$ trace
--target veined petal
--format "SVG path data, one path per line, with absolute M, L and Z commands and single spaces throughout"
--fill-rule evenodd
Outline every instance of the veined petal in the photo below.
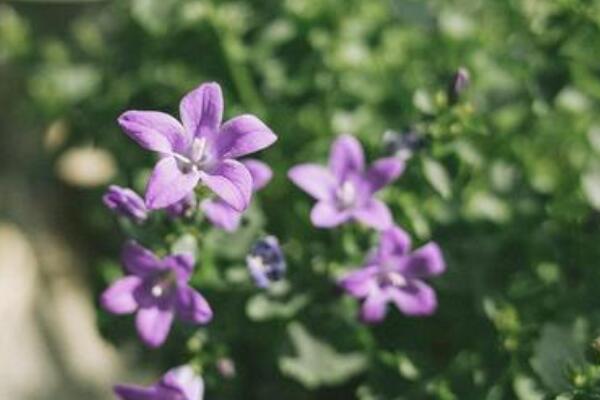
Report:
M 184 126 L 186 130 L 191 137 L 203 137 L 210 139 L 217 133 L 222 120 L 223 108 L 223 98 L 220 86 L 214 82 L 210 82 L 201 85 L 186 95 L 182 100 L 180 104 L 180 115 Z
M 162 397 L 158 397 L 159 393 L 155 387 L 143 387 L 135 385 L 115 385 L 114 390 L 115 394 L 122 400 L 156 400 L 163 399 Z
M 136 316 L 136 327 L 139 335 L 143 342 L 147 345 L 154 348 L 161 346 L 168 336 L 174 316 L 173 310 L 169 309 L 162 309 L 156 306 L 144 308 L 139 309 Z
M 364 301 L 361 308 L 361 318 L 364 322 L 371 323 L 376 323 L 380 322 L 384 319 L 387 312 L 387 308 L 388 296 L 384 291 L 377 288 L 371 291 Z
M 221 158 L 236 158 L 259 151 L 269 146 L 275 142 L 277 137 L 265 124 L 256 117 L 252 115 L 241 115 L 230 120 L 224 123 L 216 139 L 217 152 Z
M 316 227 L 325 228 L 329 228 L 337 226 L 349 220 L 352 215 L 347 211 L 340 211 L 332 204 L 326 201 L 319 201 L 312 208 L 310 217 L 312 222 Z
M 380 159 L 374 162 L 367 172 L 366 177 L 371 193 L 373 193 L 379 190 L 399 177 L 405 169 L 405 163 L 396 157 L 389 157 Z
M 151 209 L 157 209 L 164 208 L 181 200 L 187 196 L 195 187 L 198 183 L 200 178 L 200 173 L 194 170 L 184 173 L 179 168 L 174 157 L 163 157 L 156 165 L 148 182 L 145 197 L 147 207 Z
M 204 297 L 200 293 L 189 287 L 180 287 L 177 292 L 177 296 L 175 305 L 178 317 L 185 321 L 196 324 L 206 324 L 213 318 L 213 312 L 210 306 Z
M 422 281 L 414 280 L 409 283 L 409 285 L 401 288 L 396 288 L 390 289 L 390 297 L 401 312 L 407 315 L 418 316 L 423 316 L 432 314 L 437 309 L 437 298 L 434 290 Z
M 253 191 L 257 191 L 261 189 L 268 184 L 268 182 L 272 179 L 273 173 L 270 167 L 265 163 L 261 161 L 254 159 L 245 159 L 240 162 L 245 165 L 252 177 L 253 183 Z
M 339 280 L 338 284 L 350 295 L 357 298 L 362 298 L 367 296 L 373 287 L 378 267 L 374 266 L 368 266 L 349 273 Z
M 289 169 L 288 176 L 291 181 L 301 189 L 313 197 L 318 200 L 325 200 L 333 198 L 337 183 L 334 177 L 329 170 L 322 166 L 314 164 L 301 164 Z
M 381 258 L 385 258 L 393 256 L 401 256 L 407 254 L 411 246 L 411 240 L 409 235 L 404 230 L 397 226 L 393 226 L 392 228 L 387 229 L 380 234 L 379 245 L 377 251 L 377 255 Z
M 430 242 L 415 251 L 405 258 L 405 262 L 402 266 L 402 273 L 410 277 L 417 278 L 440 275 L 445 269 L 445 264 L 440 247 L 435 242 Z
M 151 251 L 140 245 L 136 241 L 130 240 L 124 245 L 121 256 L 121 260 L 126 270 L 130 273 L 141 277 L 145 277 L 155 272 L 163 269 L 161 262 Z
M 115 314 L 127 314 L 132 313 L 137 309 L 138 305 L 133 292 L 140 286 L 142 282 L 141 278 L 134 276 L 127 276 L 116 281 L 104 291 L 100 298 L 100 302 L 103 308 L 108 311 Z
M 207 186 L 225 202 L 237 211 L 243 212 L 248 206 L 251 198 L 252 190 L 252 178 L 246 167 L 238 161 L 228 159 L 220 162 L 209 172 L 202 172 L 202 181 Z
M 165 257 L 162 261 L 163 266 L 169 269 L 174 270 L 177 277 L 178 282 L 183 283 L 187 283 L 189 280 L 193 272 L 195 261 L 194 256 L 190 253 L 183 253 L 179 254 L 176 254 Z
M 118 118 L 118 123 L 126 134 L 144 148 L 153 151 L 165 153 L 178 152 L 184 149 L 187 141 L 183 127 L 176 119 L 165 113 L 152 111 L 127 111 Z
M 208 199 L 203 201 L 200 207 L 209 221 L 215 226 L 226 231 L 231 232 L 235 231 L 239 226 L 242 214 L 234 209 L 222 200 L 218 198 L 214 199 Z
M 353 211 L 353 215 L 357 220 L 366 225 L 374 228 L 378 230 L 383 230 L 392 226 L 393 222 L 391 213 L 386 204 L 375 198 L 371 198 L 361 207 Z
M 330 154 L 329 165 L 335 176 L 339 182 L 343 182 L 349 174 L 363 171 L 365 162 L 363 150 L 359 141 L 354 137 L 350 135 L 342 135 L 333 143 Z

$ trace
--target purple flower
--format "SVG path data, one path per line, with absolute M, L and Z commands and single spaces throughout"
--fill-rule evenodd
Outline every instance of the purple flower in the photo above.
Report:
M 106 206 L 115 213 L 131 219 L 138 223 L 140 223 L 146 220 L 148 215 L 148 211 L 142 198 L 131 189 L 114 185 L 110 185 L 103 197 L 103 201 Z
M 266 236 L 258 241 L 254 244 L 246 258 L 247 266 L 251 276 L 257 286 L 261 288 L 266 288 L 272 281 L 276 281 L 282 279 L 286 269 L 286 262 L 282 250 L 276 237 L 272 236 Z
M 223 100 L 220 86 L 216 83 L 205 83 L 185 96 L 180 103 L 181 123 L 167 114 L 153 111 L 127 111 L 119 117 L 119 123 L 124 132 L 144 148 L 159 153 L 162 157 L 155 167 L 150 177 L 145 194 L 147 206 L 151 209 L 164 208 L 184 198 L 201 182 L 235 210 L 242 211 L 246 209 L 251 198 L 252 180 L 249 171 L 236 158 L 261 150 L 271 145 L 276 139 L 275 134 L 254 115 L 241 115 L 221 124 L 223 111 Z
M 175 316 L 186 322 L 196 324 L 206 324 L 212 319 L 213 313 L 209 305 L 203 296 L 188 285 L 194 266 L 194 259 L 192 255 L 187 253 L 170 255 L 162 259 L 157 258 L 151 251 L 134 242 L 128 242 L 125 246 L 122 259 L 125 268 L 130 275 L 123 277 L 112 284 L 101 296 L 101 304 L 107 311 L 117 314 L 126 314 L 137 313 L 135 322 L 138 333 L 143 342 L 152 347 L 158 347 L 165 341 Z
M 182 199 L 177 202 L 166 207 L 165 210 L 168 216 L 172 219 L 183 217 L 190 217 L 193 213 L 197 206 L 197 200 L 194 192 L 191 192 Z
M 379 246 L 372 255 L 368 258 L 364 267 L 345 276 L 339 283 L 342 288 L 352 296 L 364 300 L 361 311 L 361 318 L 367 322 L 378 322 L 384 319 L 388 302 L 393 302 L 400 311 L 407 315 L 431 315 L 437 307 L 437 299 L 434 290 L 421 279 L 439 275 L 445 271 L 445 265 L 441 251 L 437 244 L 431 242 L 410 253 L 410 238 L 403 230 L 397 227 L 393 227 L 381 233 Z
M 354 219 L 377 229 L 385 229 L 391 226 L 393 222 L 391 214 L 387 206 L 379 200 L 373 197 L 376 192 L 397 178 L 402 172 L 404 168 L 404 162 L 394 157 L 383 158 L 375 161 L 371 167 L 366 170 L 363 150 L 360 144 L 352 135 L 342 135 L 332 145 L 329 162 L 329 168 L 314 164 L 304 164 L 293 167 L 288 174 L 289 178 L 299 187 L 318 201 L 311 211 L 311 221 L 316 227 L 330 228 Z
M 114 389 L 115 394 L 122 400 L 202 400 L 204 396 L 204 383 L 202 377 L 195 373 L 191 367 L 186 365 L 169 370 L 157 383 L 149 387 L 145 387 L 134 385 L 117 385 Z
M 217 227 L 230 232 L 237 230 L 241 220 L 242 212 L 236 210 L 218 197 L 213 199 L 207 199 L 202 202 L 200 207 L 209 221 Z M 255 192 L 263 188 L 272 179 L 272 172 L 268 165 L 260 161 L 253 159 L 246 159 L 241 161 L 246 167 L 252 176 L 252 190 Z

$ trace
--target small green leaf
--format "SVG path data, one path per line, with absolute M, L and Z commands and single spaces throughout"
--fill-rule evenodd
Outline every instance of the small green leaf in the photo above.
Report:
M 423 158 L 423 171 L 427 180 L 432 186 L 443 198 L 447 199 L 451 197 L 451 185 L 449 176 L 444 166 L 440 163 L 430 158 Z

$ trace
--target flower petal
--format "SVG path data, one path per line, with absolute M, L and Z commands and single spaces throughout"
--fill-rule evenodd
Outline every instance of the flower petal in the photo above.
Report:
M 218 198 L 216 199 L 208 199 L 203 201 L 200 207 L 209 221 L 215 226 L 226 231 L 231 232 L 235 231 L 239 226 L 242 214 L 234 209 L 222 200 Z
M 147 207 L 151 209 L 157 209 L 164 208 L 181 200 L 187 196 L 197 185 L 200 178 L 200 173 L 193 170 L 187 173 L 183 173 L 179 168 L 174 157 L 165 157 L 157 163 L 148 182 L 145 197 Z
M 363 171 L 365 162 L 362 146 L 356 138 L 350 135 L 342 135 L 334 142 L 331 149 L 329 162 L 330 168 L 339 182 L 343 182 L 349 174 Z
M 178 289 L 177 294 L 176 305 L 175 305 L 178 317 L 187 322 L 198 324 L 207 324 L 213 317 L 213 312 L 209 304 L 201 294 L 189 287 L 182 287 Z
M 192 137 L 205 137 L 208 139 L 212 138 L 217 133 L 222 120 L 223 108 L 223 98 L 220 86 L 214 82 L 205 83 L 189 93 L 183 98 L 180 104 L 180 114 L 183 125 L 188 133 Z
M 407 315 L 422 316 L 433 314 L 437 307 L 437 298 L 435 292 L 432 288 L 421 281 L 415 280 L 410 282 L 408 286 L 401 288 L 394 288 L 394 290 L 389 292 L 390 297 L 401 312 Z
M 445 264 L 441 249 L 436 243 L 431 242 L 414 251 L 411 255 L 406 258 L 406 261 L 402 267 L 402 273 L 408 276 L 408 277 L 417 278 L 440 275 L 445 269 Z
M 118 123 L 126 134 L 144 148 L 153 151 L 165 153 L 170 153 L 174 151 L 182 151 L 185 147 L 187 141 L 184 130 L 180 123 L 174 118 L 167 114 L 153 111 L 127 111 L 118 118 Z
M 380 159 L 374 162 L 367 172 L 366 179 L 369 183 L 369 187 L 372 193 L 376 192 L 400 176 L 404 170 L 405 166 L 404 162 L 395 157 L 389 157 Z
M 352 215 L 348 212 L 339 210 L 331 203 L 324 201 L 319 201 L 312 209 L 310 217 L 312 222 L 316 227 L 325 228 L 330 228 L 341 224 L 349 220 Z
M 139 309 L 136 318 L 136 326 L 139 336 L 145 344 L 151 347 L 158 347 L 163 344 L 167 337 L 174 317 L 174 312 L 170 309 L 162 309 L 156 306 Z
M 200 400 L 203 398 L 204 390 L 204 382 L 201 376 L 195 373 L 192 367 L 185 365 L 170 370 L 167 372 L 159 384 L 159 386 L 169 388 L 173 387 L 180 388 L 186 399 L 193 400 Z
M 154 387 L 143 387 L 135 385 L 115 385 L 114 390 L 115 394 L 122 400 L 158 400 L 163 398 L 161 396 L 159 399 L 157 389 Z
M 374 282 L 378 267 L 374 266 L 369 266 L 350 272 L 341 279 L 338 283 L 348 294 L 354 297 L 362 298 L 367 296 L 375 283 Z
M 271 145 L 277 140 L 277 136 L 261 121 L 256 117 L 252 115 L 241 115 L 226 122 L 222 127 L 216 139 L 217 153 L 224 158 L 236 158 L 259 151 Z
M 127 314 L 132 313 L 139 307 L 134 295 L 135 290 L 140 286 L 142 282 L 141 278 L 134 276 L 127 276 L 116 281 L 104 291 L 100 298 L 100 302 L 103 308 L 108 311 L 115 314 Z
M 378 230 L 383 230 L 389 228 L 393 223 L 392 215 L 386 204 L 375 198 L 371 198 L 364 206 L 353 211 L 354 218 L 366 225 L 374 228 Z
M 265 163 L 261 161 L 254 159 L 245 159 L 240 162 L 245 165 L 252 177 L 253 183 L 253 191 L 257 191 L 261 189 L 268 184 L 268 182 L 272 179 L 273 173 L 270 167 Z
M 176 254 L 165 257 L 162 261 L 163 266 L 169 269 L 174 270 L 177 277 L 178 282 L 183 283 L 187 283 L 189 280 L 193 272 L 195 261 L 193 254 L 189 253 L 183 253 L 179 254 Z
M 377 250 L 377 254 L 381 259 L 393 256 L 401 256 L 407 254 L 410 249 L 411 243 L 410 237 L 404 230 L 397 226 L 393 226 L 392 228 L 387 229 L 381 233 Z
M 141 277 L 145 277 L 155 272 L 163 269 L 161 262 L 151 251 L 140 245 L 136 241 L 130 240 L 124 245 L 121 256 L 121 260 L 126 270 L 130 273 Z
M 380 322 L 384 319 L 387 312 L 387 306 L 388 298 L 387 294 L 383 291 L 379 289 L 373 289 L 366 298 L 362 305 L 361 310 L 361 318 L 364 322 L 371 323 L 376 323 Z
M 322 166 L 314 164 L 301 164 L 289 169 L 288 176 L 291 181 L 301 189 L 316 199 L 321 200 L 325 200 L 333 198 L 337 183 L 334 177 L 329 170 Z
M 247 168 L 238 161 L 228 159 L 220 162 L 209 172 L 202 172 L 202 181 L 207 186 L 225 202 L 237 211 L 243 212 L 248 206 L 251 198 L 252 190 L 252 178 Z

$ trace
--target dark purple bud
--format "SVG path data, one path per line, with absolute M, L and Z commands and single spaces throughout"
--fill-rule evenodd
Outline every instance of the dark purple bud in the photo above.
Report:
M 235 363 L 229 358 L 224 357 L 217 360 L 216 365 L 217 369 L 219 373 L 223 378 L 230 379 L 234 378 L 236 376 L 236 372 Z
M 197 202 L 196 197 L 194 193 L 191 193 L 185 197 L 181 200 L 165 208 L 167 213 L 170 218 L 174 219 L 182 217 L 190 217 L 197 208 Z
M 411 129 L 401 133 L 391 130 L 386 131 L 383 136 L 383 143 L 384 151 L 386 154 L 398 157 L 404 160 L 411 158 L 413 154 L 425 146 L 425 137 L 414 129 Z
M 460 67 L 453 76 L 449 85 L 448 90 L 448 98 L 450 104 L 455 104 L 458 100 L 460 96 L 468 87 L 470 83 L 470 75 L 467 69 L 463 67 Z
M 133 220 L 138 223 L 141 223 L 147 219 L 148 211 L 142 198 L 136 193 L 133 190 L 115 185 L 110 185 L 103 197 L 104 204 L 115 213 Z
M 257 286 L 263 288 L 267 287 L 272 281 L 276 281 L 283 278 L 286 268 L 286 264 L 284 255 L 277 239 L 273 236 L 267 236 L 255 242 L 246 258 L 247 266 L 251 276 Z

